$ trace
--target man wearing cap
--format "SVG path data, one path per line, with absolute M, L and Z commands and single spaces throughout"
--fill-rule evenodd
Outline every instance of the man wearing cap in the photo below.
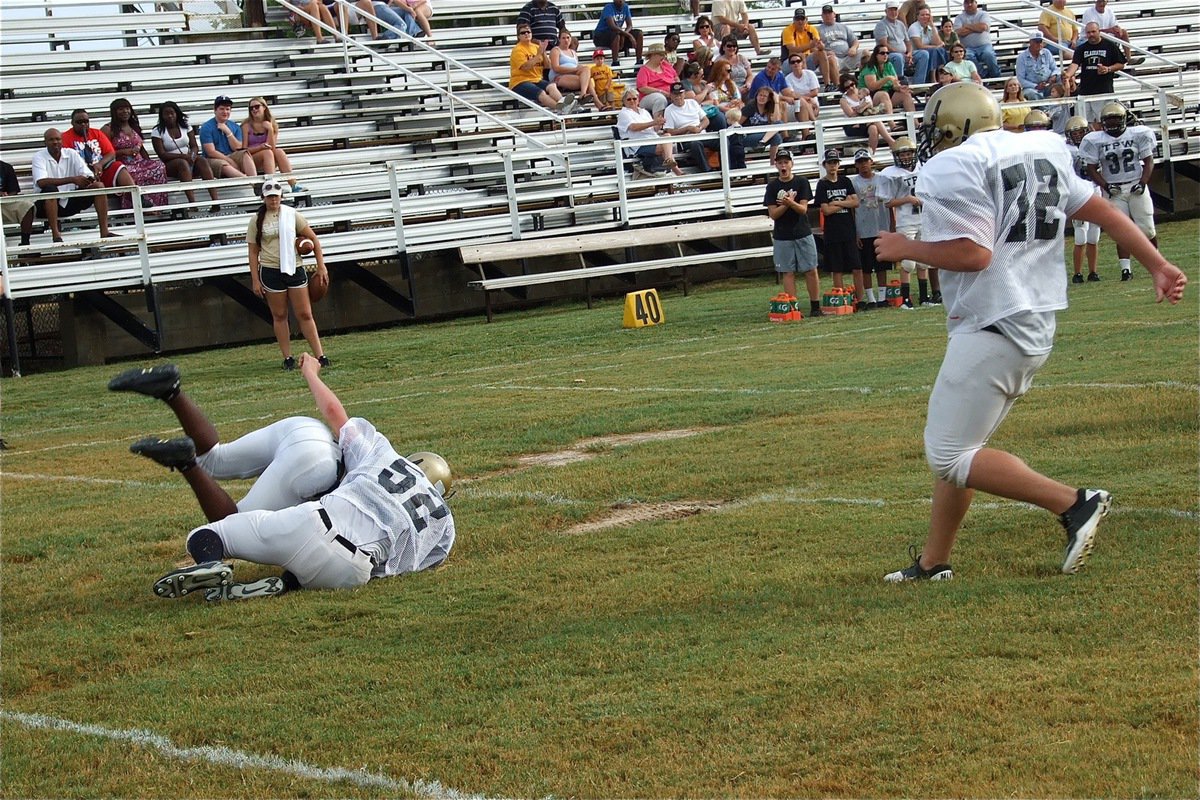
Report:
M 1016 62 L 1016 76 L 1022 87 L 1028 100 L 1036 100 L 1044 98 L 1049 92 L 1051 86 L 1061 80 L 1061 70 L 1055 58 L 1045 49 L 1043 35 L 1039 32 L 1031 35 L 1027 49 L 1018 54 Z
M 748 38 L 758 55 L 765 55 L 768 51 L 761 47 L 756 28 L 750 20 L 745 0 L 714 0 L 712 8 L 712 17 L 716 25 L 718 38 L 722 38 L 731 34 L 737 38 Z
M 884 17 L 877 22 L 873 30 L 873 35 L 877 44 L 887 46 L 889 51 L 888 57 L 898 77 L 906 75 L 906 67 L 914 61 L 911 44 L 908 34 L 908 27 L 899 16 L 900 0 L 887 0 Z M 926 54 L 925 59 L 927 67 L 928 56 Z
M 805 8 L 797 8 L 794 12 L 793 23 L 783 29 L 781 36 L 782 44 L 781 59 L 785 59 L 794 54 L 802 55 L 807 59 L 811 57 L 824 57 L 824 47 L 821 42 L 820 36 L 815 27 L 807 22 Z
M 241 126 L 230 122 L 233 104 L 230 97 L 221 94 L 214 101 L 214 116 L 200 126 L 199 137 L 203 154 L 208 160 L 214 175 L 227 178 L 253 176 L 257 174 L 253 159 L 241 143 Z
M 607 47 L 613 50 L 613 66 L 619 66 L 619 54 L 627 54 L 630 48 L 634 49 L 636 61 L 641 63 L 643 55 L 643 31 L 633 28 L 633 11 L 624 0 L 613 0 L 604 6 L 592 36 L 594 44 L 599 48 Z
M 63 242 L 58 221 L 62 217 L 72 216 L 89 207 L 95 208 L 102 237 L 113 237 L 108 227 L 107 196 L 68 197 L 67 193 L 79 189 L 100 189 L 104 186 L 76 149 L 63 147 L 63 138 L 60 131 L 51 127 L 44 134 L 45 149 L 35 153 L 32 160 L 32 178 L 40 192 L 56 194 L 36 203 L 37 215 L 46 220 L 50 228 L 54 242 Z
M 1000 77 L 1001 73 L 994 51 L 991 40 L 989 15 L 978 8 L 978 0 L 963 0 L 963 11 L 954 20 L 954 28 L 964 48 L 968 59 L 975 63 L 983 79 Z
M 848 25 L 838 20 L 833 5 L 823 5 L 821 15 L 821 21 L 816 27 L 826 51 L 837 58 L 837 73 L 856 73 L 862 66 L 864 60 L 858 45 L 858 37 Z M 836 90 L 836 80 L 833 87 L 825 86 L 826 91 Z
M 602 49 L 596 49 L 592 56 L 593 63 L 591 72 L 596 94 L 596 102 L 605 110 L 620 110 L 619 97 L 624 87 L 616 83 L 614 70 L 606 64 L 606 51 Z
M 1079 36 L 1079 27 L 1075 22 L 1077 15 L 1066 4 L 1066 0 L 1052 0 L 1051 6 L 1044 9 L 1039 17 L 1038 28 L 1044 39 L 1046 49 L 1055 54 L 1061 52 L 1068 61 L 1073 57 L 1073 47 Z
M 779 174 L 767 182 L 763 204 L 774 224 L 773 231 L 774 262 L 776 272 L 781 274 L 784 293 L 796 296 L 795 273 L 803 273 L 810 302 L 810 317 L 821 316 L 819 277 L 817 271 L 817 251 L 807 214 L 809 203 L 812 199 L 811 188 L 806 178 L 794 175 L 792 157 L 788 151 L 780 149 L 774 160 Z
M 824 271 L 833 276 L 835 288 L 844 288 L 844 274 L 852 273 L 856 311 L 867 311 L 868 307 L 864 299 L 864 280 L 856 238 L 854 211 L 860 204 L 852 183 L 846 176 L 840 174 L 841 154 L 837 149 L 825 150 L 822 165 L 826 171 L 825 175 L 817 181 L 815 199 L 823 218 Z
M 663 132 L 668 135 L 686 135 L 702 133 L 708 128 L 709 120 L 703 109 L 696 100 L 685 97 L 683 84 L 677 82 L 672 84 L 669 90 L 670 104 L 665 108 Z M 698 140 L 692 140 L 683 144 L 693 162 L 701 173 L 709 170 L 704 143 Z

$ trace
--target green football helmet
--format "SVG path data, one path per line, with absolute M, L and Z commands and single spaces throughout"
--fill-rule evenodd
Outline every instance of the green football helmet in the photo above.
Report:
M 1002 122 L 1002 116 L 999 104 L 993 95 L 981 86 L 973 83 L 958 82 L 943 86 L 932 95 L 925 110 L 924 122 L 918 130 L 919 152 L 922 162 L 938 152 L 959 145 L 973 134 L 1000 129 Z
M 452 487 L 453 479 L 448 463 L 440 455 L 430 452 L 423 451 L 408 456 L 407 460 L 414 464 L 422 471 L 438 492 L 441 497 L 447 499 L 453 494 Z

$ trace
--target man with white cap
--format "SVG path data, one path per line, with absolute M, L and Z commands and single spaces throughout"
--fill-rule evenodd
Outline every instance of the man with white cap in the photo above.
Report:
M 837 74 L 846 73 L 855 73 L 863 66 L 864 54 L 860 53 L 858 38 L 851 27 L 838 19 L 833 6 L 827 4 L 822 7 L 821 20 L 816 27 L 826 51 L 837 59 Z M 826 87 L 828 91 L 835 91 L 837 81 L 832 88 Z
M 1016 77 L 1020 83 L 1028 100 L 1036 100 L 1044 98 L 1049 92 L 1051 86 L 1061 80 L 1061 69 L 1057 61 L 1044 47 L 1044 37 L 1039 31 L 1031 35 L 1027 49 L 1018 54 L 1016 62 Z

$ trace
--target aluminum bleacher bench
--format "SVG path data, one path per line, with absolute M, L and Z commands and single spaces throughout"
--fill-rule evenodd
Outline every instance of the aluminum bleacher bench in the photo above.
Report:
M 588 307 L 592 307 L 591 280 L 602 277 L 624 275 L 653 270 L 681 268 L 684 293 L 689 293 L 688 270 L 701 260 L 718 259 L 728 262 L 771 256 L 772 249 L 770 245 L 719 251 L 707 256 L 683 253 L 683 243 L 740 235 L 766 234 L 771 230 L 771 221 L 764 215 L 711 222 L 691 223 L 541 239 L 528 239 L 459 247 L 463 264 L 474 265 L 479 269 L 480 280 L 469 282 L 467 287 L 484 292 L 487 321 L 493 320 L 492 292 L 583 279 Z M 528 274 L 504 275 L 492 263 L 540 257 L 573 254 L 577 256 L 580 268 Z M 666 258 L 589 266 L 585 254 L 625 248 L 628 254 L 637 246 L 674 245 L 678 255 Z

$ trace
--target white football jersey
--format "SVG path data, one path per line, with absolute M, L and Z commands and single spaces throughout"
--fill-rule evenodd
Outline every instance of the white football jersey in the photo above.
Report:
M 940 152 L 923 165 L 916 191 L 925 203 L 922 218 L 922 240 L 929 242 L 967 239 L 992 252 L 990 264 L 979 272 L 940 271 L 949 333 L 976 331 L 995 324 L 1030 356 L 1049 352 L 1054 339 L 1054 311 L 1066 307 L 1066 277 L 1063 245 L 1066 220 L 1092 197 L 1093 185 L 1076 176 L 1063 138 L 1047 130 L 1018 133 L 994 131 L 974 135 L 959 146 Z
M 1143 159 L 1153 155 L 1156 144 L 1156 139 L 1152 130 L 1144 126 L 1130 126 L 1117 138 L 1102 130 L 1088 133 L 1080 144 L 1080 152 L 1085 162 L 1097 166 L 1105 181 L 1111 184 L 1126 184 L 1140 181 L 1143 168 Z
M 884 202 L 915 194 L 920 165 L 910 171 L 894 163 L 878 173 L 887 179 L 880 187 L 880 195 Z M 912 204 L 905 204 L 892 209 L 895 213 L 897 230 L 919 228 L 921 224 L 921 208 Z
M 371 576 L 380 577 L 418 571 L 435 565 L 447 558 L 455 538 L 455 526 L 449 508 L 421 470 L 396 452 L 389 441 L 363 418 L 351 418 L 341 428 L 339 439 L 346 475 L 338 487 L 319 501 L 327 510 L 337 532 L 372 555 L 378 563 Z

